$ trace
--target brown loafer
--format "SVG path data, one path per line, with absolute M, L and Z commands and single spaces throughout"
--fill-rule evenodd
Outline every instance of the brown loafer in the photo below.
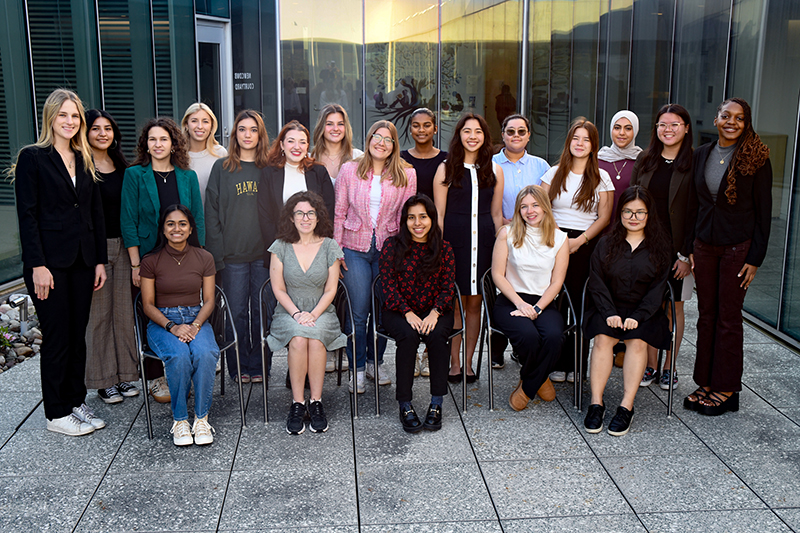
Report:
M 511 408 L 516 411 L 520 411 L 526 408 L 530 400 L 530 399 L 525 393 L 522 388 L 522 381 L 520 380 L 518 385 L 515 389 L 511 394 L 509 398 L 509 403 Z
M 555 400 L 556 396 L 556 392 L 552 383 L 548 377 L 537 392 L 537 395 L 543 400 L 549 402 Z

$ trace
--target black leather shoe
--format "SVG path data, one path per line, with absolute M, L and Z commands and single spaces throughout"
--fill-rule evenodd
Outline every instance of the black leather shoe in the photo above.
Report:
M 588 407 L 587 414 L 584 421 L 585 430 L 589 433 L 593 434 L 601 432 L 603 428 L 603 420 L 605 408 L 603 405 L 593 404 Z
M 470 384 L 475 383 L 478 379 L 477 375 L 475 374 L 466 374 L 465 378 L 467 383 Z
M 613 436 L 623 436 L 629 431 L 634 413 L 633 407 L 630 411 L 622 406 L 619 406 L 614 417 L 613 418 L 608 427 L 608 433 Z
M 423 426 L 425 430 L 436 431 L 442 428 L 442 409 L 440 405 L 430 404 L 425 419 Z
M 453 384 L 461 383 L 461 382 L 463 378 L 463 372 L 454 375 L 449 373 L 447 379 L 449 383 L 455 383 Z
M 400 418 L 404 431 L 411 433 L 416 433 L 422 430 L 423 426 L 414 410 L 413 405 L 406 410 L 400 409 Z

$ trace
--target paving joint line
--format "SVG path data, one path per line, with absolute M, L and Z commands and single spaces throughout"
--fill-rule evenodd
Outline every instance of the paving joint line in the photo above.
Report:
M 214 532 L 219 532 L 221 522 L 230 485 L 236 462 L 236 458 L 241 441 L 244 429 L 246 429 L 240 425 L 239 432 L 236 444 L 234 448 L 230 467 L 228 470 L 228 477 L 223 495 L 218 518 Z M 252 384 L 249 386 L 246 400 L 244 403 L 244 416 L 246 421 L 247 410 L 252 393 Z M 267 386 L 267 381 L 270 376 L 266 376 L 263 386 Z M 225 375 L 220 378 L 225 380 Z

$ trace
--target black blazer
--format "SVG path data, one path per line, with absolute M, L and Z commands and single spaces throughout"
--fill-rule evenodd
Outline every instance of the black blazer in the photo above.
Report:
M 280 213 L 283 207 L 284 168 L 268 166 L 262 169 L 260 182 L 258 186 L 258 199 L 259 222 L 265 248 L 264 253 L 264 259 L 265 267 L 268 267 L 270 254 L 267 250 L 276 239 Z M 329 219 L 333 222 L 334 210 L 334 187 L 325 165 L 315 164 L 305 173 L 306 189 L 318 194 L 322 197 L 328 212 Z
M 736 186 L 737 196 L 735 205 L 728 204 L 725 194 L 729 166 L 721 182 L 715 203 L 705 181 L 705 165 L 717 141 L 700 146 L 694 153 L 693 159 L 694 175 L 689 200 L 686 247 L 691 254 L 695 238 L 711 246 L 731 246 L 751 239 L 751 244 L 745 263 L 758 267 L 762 264 L 765 257 L 770 233 L 772 202 L 772 170 L 769 158 L 752 176 L 736 175 Z
M 30 146 L 23 149 L 19 156 L 15 171 L 15 190 L 24 268 L 43 266 L 50 268 L 68 268 L 76 262 L 79 249 L 86 264 L 92 266 L 108 263 L 104 218 L 99 186 L 85 169 L 80 154 L 75 153 L 76 173 L 75 187 L 60 156 L 53 146 L 45 148 Z

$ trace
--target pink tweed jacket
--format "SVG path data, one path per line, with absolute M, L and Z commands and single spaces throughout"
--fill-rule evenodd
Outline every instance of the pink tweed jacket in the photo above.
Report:
M 356 172 L 358 163 L 353 160 L 342 165 L 335 183 L 335 200 L 334 239 L 341 247 L 360 252 L 368 252 L 371 244 L 372 226 L 370 215 L 369 200 L 372 178 L 372 171 L 368 175 L 368 179 L 360 179 Z M 381 181 L 381 202 L 375 230 L 377 250 L 381 249 L 385 239 L 398 233 L 402 208 L 405 201 L 416 193 L 416 171 L 412 168 L 405 169 L 409 186 L 402 188 L 395 187 L 389 178 Z

